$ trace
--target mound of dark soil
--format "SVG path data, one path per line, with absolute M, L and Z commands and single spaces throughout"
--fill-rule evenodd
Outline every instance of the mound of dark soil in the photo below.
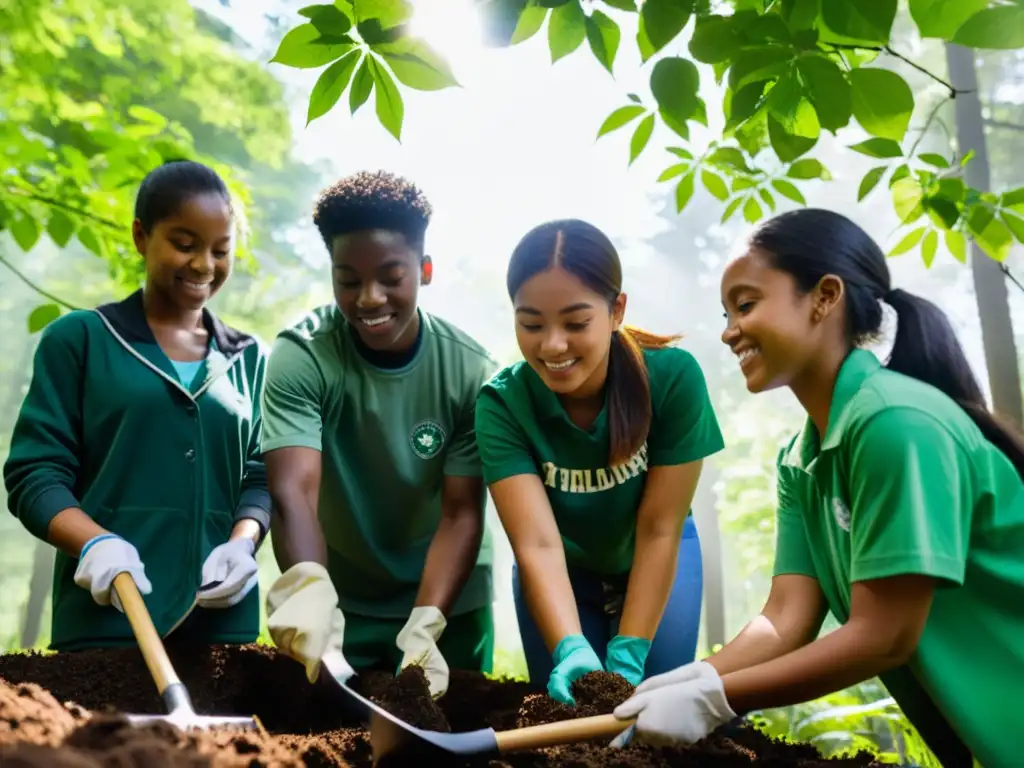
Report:
M 0 656 L 0 768 L 285 768 L 370 767 L 373 761 L 367 732 L 333 683 L 326 680 L 310 686 L 300 665 L 265 646 L 185 646 L 168 643 L 168 652 L 201 715 L 254 715 L 263 728 L 253 731 L 182 732 L 165 724 L 131 727 L 122 714 L 164 714 L 163 706 L 137 649 L 96 650 L 59 654 L 12 654 Z M 436 702 L 431 699 L 423 671 L 412 667 L 395 677 L 390 671 L 364 672 L 352 680 L 358 691 L 417 727 L 455 733 L 489 727 L 499 730 L 609 712 L 633 691 L 625 679 L 605 672 L 590 673 L 574 685 L 577 708 L 564 707 L 525 683 L 492 680 L 476 673 L 452 670 L 448 693 Z M 637 744 L 616 751 L 599 742 L 520 752 L 449 764 L 498 768 L 666 768 L 710 767 L 805 768 L 865 768 L 873 765 L 868 754 L 841 760 L 824 760 L 813 747 L 776 743 L 751 728 L 724 728 L 701 743 L 685 748 L 655 748 Z

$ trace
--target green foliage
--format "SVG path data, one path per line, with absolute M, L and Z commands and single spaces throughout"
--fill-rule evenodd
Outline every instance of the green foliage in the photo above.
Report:
M 254 268 L 253 245 L 247 225 L 247 213 L 258 187 L 262 207 L 269 212 L 260 222 L 263 232 L 294 208 L 294 192 L 277 184 L 277 173 L 301 179 L 301 169 L 287 158 L 292 139 L 281 85 L 257 62 L 249 61 L 201 26 L 202 17 L 184 0 L 156 3 L 146 0 L 129 0 L 115 5 L 99 0 L 66 0 L 57 14 L 46 0 L 11 0 L 0 7 L 0 147 L 0 226 L 23 253 L 31 251 L 48 239 L 59 248 L 82 248 L 98 257 L 121 295 L 138 286 L 143 267 L 129 236 L 135 188 L 148 171 L 170 159 L 191 158 L 215 167 L 229 185 L 239 224 L 238 254 L 245 269 Z M 27 327 L 35 333 L 72 305 L 48 295 L 48 303 L 31 314 Z M 24 277 L 13 254 L 0 254 L 1 267 Z M 337 32 L 337 17 L 322 22 Z
M 899 164 L 871 167 L 857 187 L 858 201 L 872 193 L 888 173 L 894 206 L 904 226 L 894 252 L 918 249 L 930 265 L 941 241 L 956 259 L 963 259 L 962 239 L 974 238 L 991 257 L 1002 260 L 1014 241 L 1024 242 L 1024 213 L 1018 206 L 967 188 L 961 181 L 963 162 L 916 151 L 921 139 L 907 141 L 916 106 L 914 91 L 900 74 L 871 64 L 882 53 L 904 58 L 890 48 L 898 0 L 622 0 L 479 0 L 487 41 L 494 46 L 516 45 L 537 35 L 547 23 L 547 41 L 552 63 L 578 53 L 585 41 L 598 64 L 611 75 L 623 38 L 619 23 L 630 17 L 636 21 L 635 46 L 650 71 L 650 100 L 629 93 L 630 104 L 615 109 L 598 128 L 598 138 L 631 125 L 627 156 L 630 165 L 649 147 L 659 121 L 687 145 L 689 165 L 673 161 L 659 180 L 675 180 L 676 208 L 681 212 L 691 200 L 698 182 L 724 206 L 722 222 L 740 212 L 751 224 L 776 210 L 778 196 L 805 206 L 807 184 L 831 181 L 826 170 L 805 164 L 824 130 L 833 134 L 856 125 L 870 137 L 849 147 L 862 155 Z M 387 32 L 392 45 L 403 41 L 430 51 L 400 26 L 410 13 L 407 0 L 359 0 L 361 42 L 348 29 L 342 41 L 338 13 L 331 11 L 332 32 L 319 37 L 309 8 L 301 13 L 312 21 L 288 32 L 274 61 L 291 66 L 319 66 L 338 61 L 357 45 L 375 67 L 360 81 L 361 69 L 352 81 L 352 111 L 365 101 L 375 83 L 384 82 L 387 70 L 375 56 L 381 55 L 404 86 L 425 90 L 424 80 L 406 81 L 362 28 L 372 22 Z M 989 49 L 1024 48 L 1024 4 L 982 0 L 909 0 L 910 19 L 921 36 Z M 725 127 L 703 152 L 690 144 L 690 123 L 709 124 L 707 107 L 700 97 L 701 71 L 694 62 L 711 65 L 724 94 L 719 108 Z M 401 125 L 401 94 L 397 88 L 377 101 L 379 121 L 399 139 Z M 441 58 L 429 51 L 420 69 L 440 88 L 457 84 Z M 332 88 L 316 87 L 310 99 L 311 120 L 329 111 L 341 79 L 332 79 Z M 332 6 L 347 14 L 354 0 L 339 0 Z M 691 29 L 686 56 L 681 53 L 684 30 Z M 721 161 L 724 156 L 742 160 L 740 164 Z

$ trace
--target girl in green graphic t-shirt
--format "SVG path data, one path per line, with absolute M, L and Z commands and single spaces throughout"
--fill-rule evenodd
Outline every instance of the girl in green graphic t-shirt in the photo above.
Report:
M 673 340 L 623 325 L 626 303 L 618 254 L 606 236 L 585 221 L 569 220 L 549 222 L 529 232 L 515 249 L 508 268 L 507 285 L 515 310 L 517 340 L 525 360 L 501 371 L 483 389 L 477 403 L 476 433 L 486 480 L 515 554 L 514 591 L 518 620 L 531 680 L 546 681 L 551 696 L 571 704 L 571 683 L 587 672 L 603 669 L 623 675 L 632 683 L 694 659 L 701 608 L 702 582 L 700 545 L 689 509 L 704 459 L 724 447 L 701 369 L 689 353 L 669 346 Z
M 979 763 L 991 768 L 1021 764 L 1017 737 L 1022 716 L 1013 703 L 1024 686 L 1024 454 L 1020 440 L 994 420 L 946 316 L 932 303 L 891 285 L 884 254 L 862 229 L 839 213 L 806 208 L 770 219 L 755 232 L 746 253 L 726 267 L 721 290 L 728 323 L 722 340 L 732 348 L 752 393 L 787 385 L 808 413 L 803 431 L 781 451 L 778 461 L 779 510 L 775 577 L 764 611 L 716 655 L 646 682 L 615 714 L 623 718 L 639 717 L 634 731 L 647 741 L 697 741 L 741 712 L 808 701 L 878 675 L 946 768 Z M 879 334 L 885 303 L 897 313 L 897 331 L 887 366 L 858 345 Z M 827 609 L 843 626 L 816 640 Z

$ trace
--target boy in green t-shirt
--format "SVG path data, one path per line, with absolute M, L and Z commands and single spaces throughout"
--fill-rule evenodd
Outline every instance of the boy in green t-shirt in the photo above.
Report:
M 493 647 L 491 543 L 484 521 L 485 493 L 474 433 L 474 407 L 480 387 L 498 367 L 494 359 L 466 333 L 417 307 L 418 288 L 431 282 L 432 261 L 424 252 L 424 238 L 432 208 L 419 190 L 404 179 L 383 172 L 356 174 L 323 191 L 313 216 L 331 255 L 336 303 L 317 308 L 295 326 L 280 333 L 271 352 L 265 386 L 263 448 L 274 505 L 273 544 L 283 574 L 268 594 L 268 625 L 274 641 L 285 652 L 304 663 L 312 681 L 326 653 L 355 668 L 423 666 L 435 697 L 447 690 L 449 666 L 489 671 Z

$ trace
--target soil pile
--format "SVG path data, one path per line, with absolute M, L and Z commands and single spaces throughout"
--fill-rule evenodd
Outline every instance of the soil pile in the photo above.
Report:
M 368 734 L 329 681 L 310 686 L 300 665 L 267 647 L 185 647 L 169 642 L 168 651 L 200 714 L 256 716 L 266 731 L 183 733 L 163 724 L 132 728 L 119 713 L 164 714 L 163 706 L 137 649 L 99 650 L 54 655 L 16 654 L 0 656 L 0 768 L 228 768 L 369 767 L 372 762 Z M 490 726 L 496 730 L 609 712 L 633 690 L 624 679 L 601 671 L 585 676 L 573 688 L 577 708 L 563 707 L 524 683 L 490 680 L 479 674 L 452 670 L 448 693 L 434 703 L 421 669 L 409 669 L 396 677 L 391 671 L 364 672 L 352 680 L 361 693 L 417 726 L 456 733 Z M 638 744 L 614 751 L 602 743 L 581 744 L 452 763 L 483 768 L 667 768 L 701 766 L 776 768 L 865 768 L 873 765 L 868 755 L 842 760 L 824 760 L 813 747 L 778 744 L 749 728 L 729 728 L 690 748 L 654 748 Z

